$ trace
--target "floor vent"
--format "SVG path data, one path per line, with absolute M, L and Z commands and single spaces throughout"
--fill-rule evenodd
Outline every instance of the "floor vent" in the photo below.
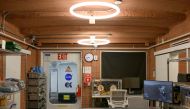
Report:
M 180 45 L 185 44 L 190 42 L 190 39 L 188 38 L 184 39 L 181 39 L 183 40 L 177 41 L 175 42 L 170 44 L 171 47 L 179 46 Z

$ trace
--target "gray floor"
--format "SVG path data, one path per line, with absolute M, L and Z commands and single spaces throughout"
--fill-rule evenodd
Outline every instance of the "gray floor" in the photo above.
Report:
M 125 109 L 149 109 L 148 102 L 148 101 L 143 99 L 143 96 L 131 96 L 128 98 L 129 106 Z M 79 98 L 77 103 L 74 105 L 63 106 L 61 107 L 62 106 L 54 107 L 49 107 L 46 109 L 81 109 L 80 106 L 81 105 L 80 98 Z M 112 109 L 110 108 L 82 108 L 85 109 Z M 122 109 L 120 108 L 115 108 L 118 109 Z
M 142 95 L 138 95 L 140 96 L 128 96 L 129 98 L 128 97 L 128 102 L 129 104 L 127 108 L 124 109 L 149 109 L 149 104 L 147 100 L 144 100 Z M 86 109 L 112 109 L 110 108 L 83 108 Z M 115 108 L 118 109 L 122 109 L 120 108 Z

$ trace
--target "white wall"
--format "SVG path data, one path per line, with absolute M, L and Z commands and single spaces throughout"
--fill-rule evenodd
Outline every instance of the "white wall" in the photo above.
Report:
M 21 77 L 21 56 L 6 56 L 6 78 L 15 78 L 20 79 Z M 20 109 L 20 93 L 17 93 L 13 95 L 12 98 L 13 98 L 15 103 L 16 103 L 16 109 Z
M 168 79 L 168 75 L 167 70 L 168 72 L 167 68 L 168 70 L 167 65 L 167 59 L 169 58 L 169 54 L 162 54 L 164 55 L 160 55 L 156 56 L 156 71 L 155 69 L 156 73 L 155 71 L 156 75 L 156 80 L 165 81 L 169 80 Z
M 169 65 L 169 81 L 177 82 L 179 80 L 177 80 L 179 68 L 179 62 L 170 62 Z M 178 53 L 171 53 L 170 55 L 170 59 L 178 59 L 179 57 Z

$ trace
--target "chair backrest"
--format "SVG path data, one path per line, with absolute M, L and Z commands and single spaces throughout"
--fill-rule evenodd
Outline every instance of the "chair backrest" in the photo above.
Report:
M 113 102 L 122 102 L 126 100 L 127 98 L 127 90 L 118 89 L 116 90 L 111 90 L 110 93 L 110 101 Z

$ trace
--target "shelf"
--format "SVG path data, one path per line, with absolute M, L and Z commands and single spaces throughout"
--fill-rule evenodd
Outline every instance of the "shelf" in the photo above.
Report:
M 26 107 L 28 107 L 25 109 L 46 109 L 45 104 L 46 106 L 46 86 L 47 88 L 46 83 L 46 77 L 45 73 L 40 74 L 32 72 L 29 72 L 27 75 L 27 90 L 26 94 L 27 94 L 26 98 L 27 96 L 26 101 L 27 99 L 26 103 L 27 101 L 26 105 L 27 103 Z
M 23 49 L 22 48 L 20 52 L 17 52 L 5 49 L 0 48 L 0 54 L 13 55 L 30 55 L 32 53 L 30 51 Z
M 18 90 L 20 91 L 10 92 L 11 93 L 0 92 L 0 98 L 7 97 L 7 96 L 15 94 L 20 92 L 22 90 Z
M 190 61 L 190 58 L 181 58 L 179 59 L 170 59 L 167 61 L 172 62 L 185 62 Z

